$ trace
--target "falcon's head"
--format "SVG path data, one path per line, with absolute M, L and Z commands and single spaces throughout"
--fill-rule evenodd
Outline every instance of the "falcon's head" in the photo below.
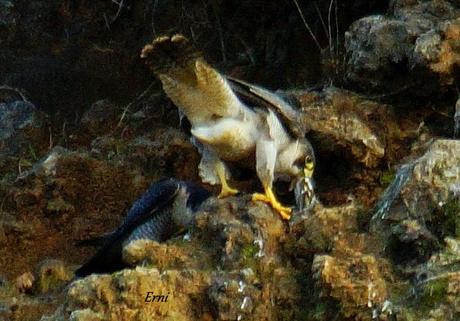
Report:
M 300 147 L 296 148 L 301 151 L 300 155 L 293 161 L 293 168 L 296 174 L 292 183 L 295 187 L 295 199 L 298 210 L 303 211 L 307 211 L 313 207 L 316 201 L 314 190 L 314 184 L 313 175 L 316 162 L 313 149 L 309 142 L 306 139 L 299 143 Z

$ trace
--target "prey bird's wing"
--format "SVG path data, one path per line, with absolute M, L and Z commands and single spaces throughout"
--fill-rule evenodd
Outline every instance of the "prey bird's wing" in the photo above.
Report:
M 226 78 L 234 92 L 240 97 L 243 102 L 247 102 L 247 105 L 272 110 L 279 117 L 287 131 L 295 138 L 303 138 L 307 130 L 305 125 L 298 110 L 294 109 L 291 104 L 290 104 L 277 94 L 258 86 L 250 84 L 241 80 L 227 76 Z
M 128 212 L 120 229 L 120 232 L 129 232 L 134 228 L 145 222 L 148 219 L 155 215 L 154 214 L 170 204 L 177 194 L 181 185 L 180 181 L 173 179 L 165 179 L 154 183 L 148 189 L 132 206 Z

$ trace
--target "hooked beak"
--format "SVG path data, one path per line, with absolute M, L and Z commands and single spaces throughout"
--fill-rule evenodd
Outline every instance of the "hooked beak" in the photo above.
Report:
M 316 197 L 314 191 L 314 181 L 312 177 L 302 176 L 297 181 L 295 187 L 295 197 L 297 209 L 300 211 L 304 211 L 306 212 L 312 209 L 316 202 Z

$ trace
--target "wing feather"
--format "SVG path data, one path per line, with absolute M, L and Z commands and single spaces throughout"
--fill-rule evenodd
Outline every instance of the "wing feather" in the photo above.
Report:
M 209 65 L 202 59 L 197 59 L 195 66 L 196 70 L 195 70 L 197 81 L 198 90 L 203 93 L 203 100 L 212 102 L 213 106 L 213 113 L 221 117 L 234 117 L 245 113 L 245 107 L 235 94 L 225 78 L 215 69 Z
M 268 90 L 258 86 L 250 84 L 241 80 L 231 77 L 226 77 L 231 87 L 243 100 L 247 100 L 249 104 L 261 108 L 259 107 L 272 111 L 277 114 L 288 133 L 297 138 L 304 138 L 307 130 L 306 125 L 303 121 L 300 113 L 281 97 L 278 95 Z
M 277 147 L 282 147 L 286 146 L 291 143 L 291 139 L 281 123 L 279 119 L 273 110 L 269 109 L 269 110 L 268 114 L 266 118 L 268 126 L 269 132 L 269 134 L 271 138 L 275 143 Z

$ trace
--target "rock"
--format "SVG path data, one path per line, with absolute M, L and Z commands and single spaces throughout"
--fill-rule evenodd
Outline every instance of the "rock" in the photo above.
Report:
M 346 205 L 331 207 L 324 207 L 320 204 L 316 205 L 311 214 L 303 217 L 297 217 L 291 224 L 291 231 L 285 244 L 285 251 L 291 255 L 297 257 L 300 262 L 305 262 L 305 267 L 312 276 L 309 286 L 315 288 L 309 294 L 315 298 L 317 308 L 311 311 L 310 315 L 321 320 L 328 320 L 334 317 L 333 311 L 337 311 L 342 318 L 353 320 L 375 320 L 376 316 L 381 316 L 383 321 L 388 317 L 389 311 L 384 306 L 389 304 L 392 294 L 395 289 L 389 279 L 394 278 L 389 261 L 379 254 L 381 244 L 378 238 L 371 234 L 361 232 L 358 225 L 359 214 L 362 210 L 352 202 Z
M 34 284 L 35 280 L 35 276 L 30 272 L 25 272 L 16 279 L 16 287 L 18 291 L 23 293 L 31 290 Z
M 325 253 L 335 249 L 348 255 L 351 255 L 350 250 L 360 254 L 365 250 L 364 238 L 358 234 L 356 222 L 357 209 L 354 204 L 350 204 L 337 207 L 323 207 L 320 203 L 314 207 L 314 214 L 294 219 L 291 225 L 291 233 L 287 242 L 288 248 L 286 250 L 293 255 L 301 257 L 308 257 L 316 253 Z M 335 246 L 341 244 L 339 248 Z M 345 244 L 353 244 L 351 246 Z
M 455 109 L 454 120 L 454 138 L 460 139 L 460 96 L 456 103 Z
M 72 273 L 63 261 L 55 259 L 48 259 L 43 261 L 38 265 L 36 273 L 37 277 L 36 287 L 38 292 L 40 293 L 57 292 L 72 279 Z
M 425 274 L 424 278 L 419 280 L 410 291 L 408 298 L 402 303 L 408 308 L 400 309 L 398 314 L 403 320 L 416 318 L 423 321 L 428 321 L 455 320 L 459 306 L 458 294 L 459 296 L 460 276 L 458 271 L 452 272 L 444 272 L 436 274 Z M 411 304 L 415 304 L 417 308 L 409 308 Z
M 247 319 L 256 314 L 261 314 L 254 311 L 255 307 L 254 302 L 257 302 L 261 300 L 262 291 L 251 284 L 248 284 L 243 275 L 239 275 L 235 273 L 235 274 L 231 276 L 225 274 L 221 276 L 217 276 L 208 291 L 209 300 L 216 306 L 218 313 L 217 319 L 222 320 L 238 320 Z
M 460 35 L 460 17 L 459 19 L 448 21 L 442 24 L 436 29 L 423 34 L 417 39 L 414 51 L 414 56 L 413 58 L 416 63 L 427 64 L 431 71 L 439 75 L 442 81 L 441 85 L 452 85 L 455 78 L 455 71 L 460 64 L 460 40 L 458 40 Z
M 46 259 L 38 264 L 34 272 L 25 272 L 16 278 L 16 289 L 21 293 L 36 293 L 43 294 L 52 292 L 56 292 L 62 289 L 72 277 L 72 274 L 69 269 L 63 261 L 55 259 Z
M 376 89 L 381 92 L 408 92 L 420 96 L 424 96 L 434 93 L 445 91 L 453 82 L 455 78 L 455 68 L 459 67 L 460 47 L 458 42 L 459 24 L 459 10 L 447 1 L 433 1 L 413 2 L 395 1 L 389 14 L 385 16 L 380 15 L 361 18 L 352 24 L 345 36 L 345 46 L 348 58 L 347 63 L 347 77 L 354 84 L 365 90 Z
M 394 0 L 389 3 L 373 1 L 301 3 L 299 8 L 243 2 L 236 16 L 225 3 L 136 2 L 22 1 L 0 1 L 0 274 L 6 281 L 0 288 L 0 319 L 16 321 L 115 320 L 345 320 L 349 321 L 446 320 L 458 318 L 459 305 L 460 219 L 459 147 L 455 141 L 438 140 L 432 145 L 433 137 L 451 135 L 453 101 L 459 64 L 459 0 Z M 176 28 L 193 31 L 193 38 L 208 56 L 228 74 L 266 85 L 290 87 L 320 79 L 319 55 L 302 26 L 301 12 L 309 23 L 319 10 L 326 23 L 338 12 L 339 35 L 356 16 L 362 17 L 347 30 L 344 56 L 329 47 L 329 63 L 345 87 L 378 91 L 374 99 L 330 86 L 319 91 L 300 90 L 287 93 L 298 98 L 318 160 L 316 178 L 319 203 L 308 213 L 295 213 L 291 222 L 282 222 L 269 206 L 251 201 L 246 193 L 223 200 L 212 198 L 204 206 L 185 236 L 178 235 L 163 243 L 141 240 L 124 247 L 123 256 L 129 268 L 110 274 L 71 279 L 71 271 L 94 254 L 94 249 L 77 247 L 75 241 L 102 234 L 117 226 L 131 203 L 148 186 L 148 181 L 166 176 L 199 181 L 196 171 L 200 157 L 186 134 L 172 127 L 178 127 L 177 108 L 167 103 L 138 58 L 139 47 L 154 33 L 171 32 L 171 21 L 178 21 Z M 275 21 L 273 27 L 253 30 L 249 12 L 265 26 Z M 46 116 L 28 101 L 50 112 L 55 125 L 49 131 Z M 238 190 L 252 192 L 261 187 L 249 180 Z M 66 145 L 47 151 L 51 134 L 54 141 Z M 318 35 L 322 20 L 314 19 L 313 32 Z M 121 128 L 116 128 L 124 107 L 128 107 Z M 388 105 L 388 96 L 405 103 Z M 340 77 L 342 57 L 347 71 Z M 391 166 L 403 163 L 398 173 Z M 385 11 L 386 15 L 364 16 Z M 318 36 L 321 46 L 328 40 Z M 372 210 L 377 198 L 382 201 Z M 89 110 L 82 110 L 96 100 Z
M 94 139 L 91 144 L 91 154 L 99 158 L 128 163 L 142 171 L 157 177 L 169 176 L 192 180 L 198 178 L 197 169 L 200 157 L 195 147 L 191 144 L 187 135 L 177 129 L 169 128 L 158 128 L 157 130 L 137 136 L 125 138 L 120 138 L 110 135 L 101 136 Z
M 460 209 L 459 197 L 460 175 L 460 142 L 455 140 L 437 140 L 429 148 L 424 155 L 408 163 L 401 166 L 393 182 L 387 189 L 376 207 L 376 211 L 371 223 L 371 229 L 377 232 L 385 239 L 390 250 L 390 254 L 397 263 L 407 263 L 414 259 L 419 263 L 427 260 L 446 235 L 457 236 L 458 230 L 457 214 Z
M 318 144 L 314 146 L 320 153 L 326 148 L 333 150 L 339 146 L 346 149 L 357 161 L 368 167 L 374 167 L 384 158 L 386 145 L 383 139 L 388 130 L 385 120 L 391 121 L 391 111 L 388 106 L 360 98 L 352 93 L 330 87 L 319 93 L 311 92 L 292 92 L 301 105 L 305 121 L 312 133 L 320 136 Z M 374 114 L 381 114 L 380 118 Z
M 356 221 L 357 209 L 354 204 L 341 207 L 324 208 L 319 203 L 309 216 L 297 216 L 288 233 L 284 224 L 266 204 L 250 204 L 248 198 L 233 197 L 225 200 L 209 199 L 197 215 L 195 224 L 186 238 L 178 237 L 163 243 L 141 240 L 129 244 L 124 250 L 124 260 L 134 267 L 109 275 L 95 275 L 73 282 L 67 294 L 64 305 L 46 320 L 74 320 L 69 315 L 82 320 L 102 319 L 119 320 L 130 317 L 134 320 L 156 317 L 161 319 L 188 320 L 296 320 L 315 315 L 317 300 L 324 300 L 327 304 L 338 303 L 338 308 L 334 312 L 344 318 L 355 318 L 359 320 L 371 320 L 373 313 L 385 314 L 383 307 L 392 289 L 385 281 L 391 274 L 387 261 L 376 256 L 376 239 L 359 233 Z M 149 292 L 153 295 L 161 295 L 160 302 L 144 302 Z M 314 278 L 310 278 L 308 266 L 313 272 Z M 314 288 L 318 290 L 313 293 L 308 289 Z M 291 261 L 294 256 L 300 260 Z
M 79 317 L 75 320 L 94 320 L 93 316 L 101 316 L 103 320 L 143 320 L 155 318 L 181 320 L 190 320 L 201 316 L 203 307 L 198 304 L 202 301 L 202 290 L 208 286 L 210 282 L 208 274 L 193 270 L 184 271 L 174 270 L 160 271 L 156 269 L 148 269 L 139 267 L 134 270 L 126 270 L 111 276 L 107 275 L 93 276 L 74 282 L 68 291 L 69 299 L 66 305 L 66 310 Z M 153 301 L 153 295 L 162 297 Z M 124 308 L 120 309 L 121 304 Z
M 0 244 L 6 247 L 8 243 L 9 238 L 13 236 L 17 238 L 26 238 L 33 234 L 38 225 L 36 221 L 31 221 L 25 222 L 21 220 L 15 215 L 7 212 L 3 212 L 1 216 L 0 225 Z
M 18 19 L 20 15 L 16 12 L 14 3 L 12 1 L 2 0 L 0 3 L 0 46 L 6 46 L 9 41 L 12 37 L 13 39 L 17 26 Z
M 315 179 L 315 190 L 319 199 L 326 205 L 339 205 L 347 202 L 347 197 L 353 195 L 363 206 L 373 206 L 378 198 L 381 191 L 381 186 L 386 186 L 393 177 L 392 164 L 400 164 L 400 159 L 409 155 L 408 145 L 416 140 L 420 146 L 431 139 L 432 135 L 427 129 L 423 128 L 424 115 L 415 115 L 407 117 L 398 112 L 394 106 L 382 103 L 343 89 L 328 87 L 318 91 L 297 90 L 287 92 L 288 96 L 296 99 L 302 112 L 304 124 L 311 130 L 306 134 L 315 151 L 316 160 Z
M 379 311 L 388 297 L 386 281 L 380 271 L 380 266 L 375 257 L 371 255 L 363 255 L 362 257 L 348 258 L 340 258 L 327 255 L 316 255 L 313 263 L 312 272 L 317 283 L 317 287 L 321 290 L 320 297 L 333 298 L 339 302 L 341 313 L 346 319 L 351 317 L 355 320 L 371 320 L 374 313 L 373 310 Z
M 1 86 L 0 87 L 0 103 L 4 103 L 9 104 L 7 103 L 12 103 L 15 101 L 26 101 L 28 100 L 23 90 L 21 89 L 3 85 Z
M 383 162 L 391 163 L 400 161 L 402 151 L 406 148 L 406 141 L 415 139 L 419 134 L 420 118 L 398 117 L 393 106 L 371 100 L 352 92 L 332 87 L 328 87 L 319 92 L 309 91 L 292 91 L 287 93 L 299 102 L 305 124 L 311 130 L 308 134 L 312 141 L 317 157 L 331 153 L 346 152 L 346 159 L 341 160 L 360 164 L 368 168 L 375 168 Z
M 380 85 L 386 89 L 385 81 L 391 73 L 393 76 L 397 71 L 398 67 L 408 59 L 412 49 L 409 33 L 404 22 L 378 15 L 363 18 L 353 23 L 346 35 L 345 42 L 346 49 L 349 56 L 347 63 L 349 68 L 347 76 L 355 83 L 362 84 L 365 82 L 374 86 Z
M 285 228 L 275 213 L 265 204 L 249 205 L 247 199 L 234 198 L 227 200 L 210 199 L 205 205 L 202 212 L 197 215 L 196 226 L 191 229 L 189 238 L 176 238 L 161 244 L 155 242 L 142 240 L 129 244 L 124 251 L 124 258 L 128 263 L 144 265 L 130 270 L 125 270 L 109 275 L 93 275 L 73 283 L 69 290 L 64 309 L 71 315 L 81 316 L 82 320 L 95 316 L 105 319 L 120 320 L 129 316 L 134 320 L 156 317 L 163 319 L 185 320 L 214 319 L 228 320 L 245 319 L 250 320 L 275 319 L 281 310 L 294 318 L 299 312 L 290 310 L 298 304 L 301 290 L 293 276 L 295 272 L 282 260 L 280 240 Z M 160 302 L 145 302 L 148 291 L 153 295 L 163 295 Z M 282 309 L 269 308 L 270 301 L 283 303 Z M 59 309 L 51 320 L 57 320 L 65 315 Z M 125 306 L 122 314 L 120 308 L 121 304 Z M 267 294 L 274 290 L 272 295 Z
M 93 158 L 85 151 L 72 152 L 61 147 L 57 147 L 52 150 L 13 183 L 5 192 L 0 213 L 0 228 L 3 232 L 0 250 L 0 273 L 5 273 L 12 278 L 36 265 L 52 253 L 54 258 L 66 258 L 66 262 L 73 264 L 80 262 L 90 256 L 91 252 L 88 248 L 76 248 L 74 244 L 79 240 L 106 233 L 118 225 L 128 206 L 142 193 L 149 183 L 141 173 L 128 167 Z M 11 255 L 18 252 L 24 255 Z
M 92 184 L 105 184 L 105 187 L 113 188 L 112 192 L 116 192 L 120 184 L 129 183 L 131 187 L 141 190 L 148 183 L 139 177 L 137 171 L 124 171 L 122 166 L 113 164 L 90 157 L 88 153 L 82 152 L 72 152 L 61 147 L 57 146 L 35 164 L 32 169 L 20 177 L 22 184 L 29 185 L 29 188 L 23 188 L 19 190 L 12 189 L 12 196 L 16 203 L 17 209 L 26 206 L 37 204 L 41 206 L 49 213 L 73 213 L 84 205 L 86 197 L 91 198 L 90 194 L 83 196 L 91 188 Z M 44 197 L 46 197 L 46 202 L 42 202 Z M 85 186 L 81 185 L 82 182 L 86 182 Z M 97 186 L 96 189 L 101 188 L 101 185 Z M 104 197 L 108 197 L 108 192 Z
M 119 107 L 112 103 L 108 100 L 99 100 L 92 105 L 83 115 L 81 119 L 81 125 L 93 136 L 100 136 L 106 134 L 115 129 L 121 116 L 121 111 Z
M 62 214 L 63 213 L 73 213 L 75 210 L 74 206 L 73 206 L 69 204 L 60 197 L 58 197 L 48 201 L 46 208 L 46 210 L 50 213 Z
M 385 193 L 377 207 L 376 218 L 381 219 L 376 222 L 383 220 L 391 221 L 403 216 L 407 218 L 411 217 L 416 219 L 428 217 L 434 208 L 440 209 L 448 202 L 451 197 L 456 195 L 460 181 L 460 174 L 459 170 L 460 158 L 460 142 L 455 140 L 436 140 L 423 156 L 401 167 L 395 180 Z
M 2 157 L 9 156 L 27 157 L 32 158 L 37 151 L 41 149 L 47 141 L 48 133 L 46 126 L 46 116 L 41 112 L 32 104 L 26 101 L 15 101 L 8 103 L 0 103 L 0 154 Z
M 161 243 L 149 240 L 138 240 L 133 242 L 132 242 L 124 248 L 123 254 L 123 258 L 126 263 L 133 266 L 146 264 L 154 266 L 161 270 L 176 268 L 201 269 L 208 267 L 212 264 L 210 264 L 207 251 L 190 242 L 176 240 L 171 242 Z M 192 258 L 189 253 L 194 253 Z

